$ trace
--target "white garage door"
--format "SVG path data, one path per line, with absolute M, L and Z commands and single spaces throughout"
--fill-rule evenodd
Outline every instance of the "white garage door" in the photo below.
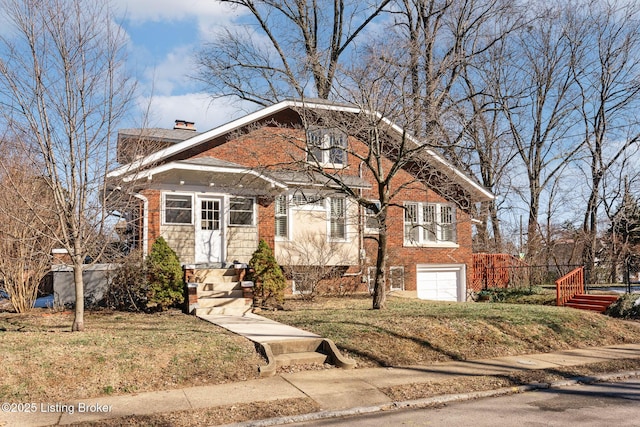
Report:
M 464 287 L 465 283 L 464 273 L 465 269 L 464 265 L 441 266 L 429 265 L 417 265 L 417 294 L 418 298 L 423 299 L 443 301 L 463 301 L 463 296 L 465 293 Z

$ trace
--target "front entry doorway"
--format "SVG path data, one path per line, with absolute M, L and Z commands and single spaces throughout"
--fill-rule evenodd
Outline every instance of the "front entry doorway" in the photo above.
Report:
M 222 198 L 208 198 L 199 198 L 198 206 L 199 210 L 197 218 L 196 231 L 195 259 L 196 263 L 217 263 L 222 262 L 222 251 L 223 247 L 222 236 L 222 226 L 223 222 L 222 213 Z

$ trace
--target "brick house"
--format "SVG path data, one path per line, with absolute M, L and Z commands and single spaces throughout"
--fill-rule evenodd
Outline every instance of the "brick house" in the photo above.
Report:
M 279 263 L 284 266 L 317 263 L 339 266 L 343 281 L 357 284 L 364 291 L 371 282 L 376 258 L 376 219 L 351 197 L 347 197 L 337 182 L 345 183 L 358 197 L 376 202 L 372 177 L 356 154 L 366 152 L 367 147 L 359 136 L 333 126 L 322 115 L 330 113 L 333 119 L 363 113 L 358 108 L 319 100 L 303 101 L 288 100 L 267 107 L 209 131 L 198 133 L 191 122 L 177 121 L 174 129 L 122 129 L 118 137 L 119 167 L 110 173 L 110 177 L 130 184 L 141 207 L 131 214 L 130 244 L 146 252 L 156 238 L 163 236 L 176 252 L 187 269 L 224 268 L 235 262 L 247 263 L 261 238 L 273 248 Z M 393 184 L 396 194 L 388 213 L 389 254 L 387 275 L 390 289 L 417 290 L 419 298 L 460 301 L 467 299 L 467 282 L 472 264 L 472 207 L 474 203 L 493 199 L 493 195 L 431 150 L 424 150 L 425 166 L 408 165 L 397 174 Z M 390 139 L 403 135 L 402 129 L 387 121 L 384 131 Z M 311 162 L 322 165 L 330 175 L 314 173 L 304 166 Z M 297 292 L 294 279 L 289 291 Z M 383 165 L 392 163 L 383 157 Z M 332 174 L 340 180 L 329 179 Z M 309 113 L 315 118 L 311 124 Z

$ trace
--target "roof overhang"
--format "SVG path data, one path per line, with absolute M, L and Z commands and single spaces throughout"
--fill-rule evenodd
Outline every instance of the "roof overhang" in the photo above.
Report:
M 123 181 L 130 183 L 143 180 L 148 182 L 156 180 L 166 183 L 170 183 L 178 185 L 196 185 L 222 188 L 227 187 L 239 187 L 261 189 L 286 189 L 287 185 L 257 170 L 241 167 L 202 164 L 178 161 L 164 164 L 122 177 Z

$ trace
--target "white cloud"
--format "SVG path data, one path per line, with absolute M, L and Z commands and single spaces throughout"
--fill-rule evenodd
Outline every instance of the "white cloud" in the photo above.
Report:
M 175 48 L 166 55 L 161 63 L 154 65 L 149 65 L 144 74 L 146 82 L 153 82 L 153 93 L 159 95 L 169 95 L 178 92 L 183 92 L 195 84 L 191 77 L 195 72 L 196 66 L 194 60 L 194 47 L 191 45 L 184 45 Z
M 234 23 L 245 11 L 214 0 L 183 0 L 179 2 L 172 0 L 112 0 L 115 6 L 123 15 L 127 26 L 131 29 L 145 29 L 136 33 L 136 40 L 130 40 L 131 53 L 130 60 L 131 68 L 138 77 L 139 88 L 142 96 L 139 101 L 140 110 L 145 111 L 151 98 L 150 116 L 147 121 L 147 126 L 166 128 L 172 127 L 175 119 L 194 121 L 198 130 L 208 130 L 243 114 L 238 108 L 237 104 L 227 100 L 212 101 L 208 94 L 198 92 L 198 83 L 191 78 L 196 73 L 195 55 L 203 41 L 210 40 L 221 29 Z M 161 36 L 156 37 L 141 26 L 148 23 L 167 24 L 167 28 Z M 152 31 L 157 31 L 158 25 L 151 25 Z M 183 27 L 185 32 L 181 33 Z
M 222 99 L 214 100 L 206 93 L 190 93 L 185 95 L 167 96 L 156 96 L 151 99 L 150 114 L 148 121 L 148 127 L 172 128 L 176 119 L 193 121 L 198 131 L 205 131 L 221 125 L 231 120 L 246 115 L 246 110 L 242 110 L 243 105 Z M 149 102 L 149 98 L 141 98 L 138 103 L 141 110 L 145 110 Z
M 114 4 L 134 23 L 143 23 L 149 21 L 157 22 L 168 21 L 176 21 L 190 19 L 194 17 L 199 21 L 208 21 L 216 19 L 221 19 L 226 20 L 229 16 L 233 15 L 232 8 L 228 5 L 212 0 L 182 0 L 178 2 L 174 0 L 114 0 Z

